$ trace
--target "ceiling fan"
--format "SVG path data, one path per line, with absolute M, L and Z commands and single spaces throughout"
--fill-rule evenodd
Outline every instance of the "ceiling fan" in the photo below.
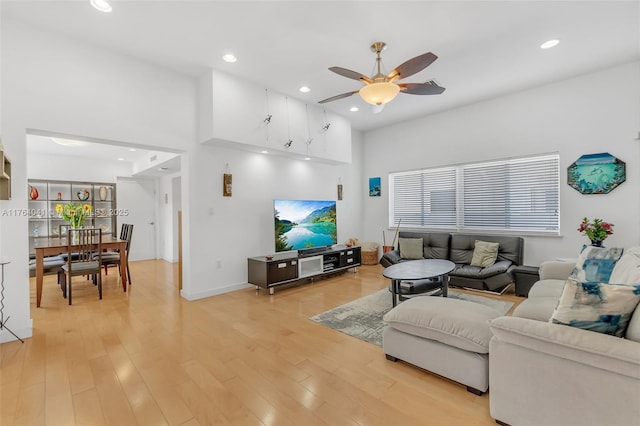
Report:
M 342 76 L 363 82 L 365 86 L 358 90 L 341 94 L 319 101 L 320 104 L 346 98 L 358 92 L 364 101 L 374 106 L 374 112 L 382 111 L 382 106 L 395 98 L 399 92 L 416 95 L 437 95 L 443 93 L 445 89 L 432 80 L 422 83 L 396 83 L 396 81 L 406 78 L 421 71 L 436 60 L 437 56 L 430 52 L 418 56 L 408 60 L 394 69 L 387 76 L 381 73 L 381 53 L 386 47 L 385 42 L 375 42 L 369 48 L 376 54 L 376 65 L 377 73 L 371 77 L 366 76 L 360 73 L 340 67 L 331 67 L 330 70 Z

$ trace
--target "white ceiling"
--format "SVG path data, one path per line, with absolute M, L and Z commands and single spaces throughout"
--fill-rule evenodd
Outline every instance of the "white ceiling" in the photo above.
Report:
M 440 57 L 431 66 L 402 82 L 423 82 L 432 78 L 448 89 L 439 96 L 418 96 L 401 94 L 377 115 L 357 96 L 325 104 L 326 108 L 349 118 L 354 129 L 367 130 L 502 95 L 599 69 L 640 59 L 640 1 L 295 1 L 112 1 L 113 13 L 100 13 L 91 7 L 88 0 L 62 1 L 5 1 L 1 3 L 3 19 L 15 19 L 172 69 L 195 78 L 211 68 L 231 73 L 306 102 L 313 103 L 331 96 L 358 89 L 362 84 L 328 71 L 329 66 L 339 66 L 371 75 L 375 56 L 369 49 L 371 43 L 380 40 L 389 44 L 382 58 L 387 72 L 411 57 L 430 51 Z M 562 41 L 555 49 L 541 50 L 538 46 L 552 37 Z M 239 59 L 234 65 L 222 62 L 221 55 L 232 51 Z M 313 90 L 305 95 L 297 90 L 306 84 Z M 358 106 L 361 111 L 349 113 L 350 106 Z
M 109 162 L 121 161 L 127 163 L 132 167 L 134 163 L 143 164 L 148 164 L 150 158 L 160 152 L 105 143 L 98 143 L 59 137 L 53 138 L 41 135 L 28 134 L 26 147 L 28 155 L 52 155 L 68 157 L 86 158 Z M 181 170 L 180 156 L 176 153 L 174 157 L 161 163 L 153 163 L 152 167 L 142 168 L 132 175 L 140 177 L 157 177 L 176 173 Z M 72 143 L 69 145 L 62 145 L 65 143 Z M 57 140 L 63 143 L 54 142 Z

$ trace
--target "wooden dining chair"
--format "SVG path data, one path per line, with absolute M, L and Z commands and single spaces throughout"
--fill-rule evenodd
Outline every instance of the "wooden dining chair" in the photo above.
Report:
M 63 296 L 68 299 L 68 304 L 72 305 L 72 277 L 80 275 L 84 275 L 93 277 L 94 283 L 98 286 L 99 299 L 102 299 L 102 280 L 101 275 L 102 259 L 101 255 L 102 251 L 102 230 L 90 228 L 84 229 L 73 229 L 69 228 L 67 234 L 67 248 L 68 260 L 62 267 L 64 278 L 61 284 Z
M 129 285 L 131 285 L 131 278 L 129 269 L 128 258 L 130 249 L 134 224 L 122 224 L 119 239 L 126 241 L 125 256 L 125 266 Z M 102 264 L 104 267 L 105 275 L 107 275 L 109 266 L 120 266 L 120 253 L 116 250 L 111 250 L 109 251 L 105 251 L 102 255 Z

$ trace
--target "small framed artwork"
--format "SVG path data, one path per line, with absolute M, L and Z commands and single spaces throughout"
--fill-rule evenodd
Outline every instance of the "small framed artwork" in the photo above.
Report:
M 605 194 L 610 192 L 626 180 L 626 167 L 625 162 L 608 153 L 600 153 L 583 155 L 567 168 L 567 184 L 582 194 Z
M 337 187 L 337 192 L 338 200 L 342 200 L 343 198 L 343 186 L 342 184 L 338 184 Z
M 381 196 L 381 178 L 379 177 L 373 177 L 369 178 L 369 196 Z
M 231 197 L 232 195 L 232 175 L 230 174 L 225 173 L 224 175 L 223 173 L 223 196 L 227 197 Z

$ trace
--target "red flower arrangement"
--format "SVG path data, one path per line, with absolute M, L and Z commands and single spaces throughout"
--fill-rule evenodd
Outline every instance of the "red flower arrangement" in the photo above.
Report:
M 600 243 L 608 237 L 608 236 L 613 234 L 613 224 L 605 222 L 601 219 L 595 218 L 592 223 L 589 219 L 585 217 L 582 221 L 578 230 L 580 233 L 584 233 L 588 236 L 592 243 Z

